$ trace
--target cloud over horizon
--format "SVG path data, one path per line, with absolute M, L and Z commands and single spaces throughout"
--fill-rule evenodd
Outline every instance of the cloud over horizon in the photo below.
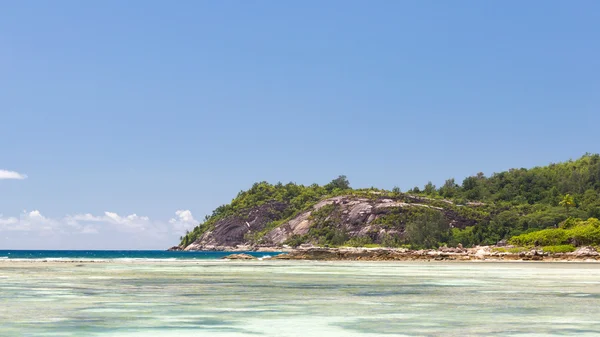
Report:
M 74 214 L 56 218 L 47 217 L 37 210 L 24 211 L 17 217 L 8 217 L 0 214 L 0 245 L 10 249 L 163 249 L 178 243 L 179 236 L 200 223 L 193 216 L 191 210 L 177 210 L 174 217 L 168 220 L 153 220 L 146 216 L 140 216 L 136 214 L 124 215 L 107 211 L 100 215 L 96 215 L 89 213 Z
M 186 230 L 191 229 L 200 223 L 192 216 L 191 211 L 187 210 L 176 210 L 176 218 L 169 219 L 169 222 L 175 232 L 180 234 L 184 234 Z
M 27 175 L 23 174 L 13 171 L 4 170 L 0 169 L 0 180 L 7 179 L 22 180 L 27 178 Z

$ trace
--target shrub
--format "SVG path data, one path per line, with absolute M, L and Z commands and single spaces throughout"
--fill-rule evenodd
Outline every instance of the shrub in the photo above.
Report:
M 504 252 L 516 254 L 517 253 L 528 251 L 532 248 L 530 247 L 496 247 L 492 249 L 497 252 Z
M 600 228 L 591 223 L 584 223 L 586 224 L 579 225 L 568 230 L 570 239 L 576 246 L 600 244 Z
M 378 248 L 382 247 L 382 245 L 374 243 L 370 243 L 372 244 L 367 244 L 363 246 L 366 248 Z
M 542 250 L 549 253 L 563 253 L 572 252 L 576 249 L 573 245 L 567 244 L 568 245 L 564 245 L 546 246 L 542 247 Z
M 302 236 L 295 234 L 289 238 L 283 243 L 286 245 L 288 245 L 295 248 L 306 242 L 307 237 L 306 236 Z
M 387 234 L 385 234 L 381 240 L 381 245 L 385 247 L 399 247 L 402 245 L 402 241 L 399 235 Z
M 549 246 L 565 244 L 568 242 L 568 233 L 563 229 L 546 229 L 516 236 L 510 238 L 508 242 L 513 245 L 520 246 L 534 245 L 535 246 Z
M 465 247 L 472 246 L 476 241 L 473 231 L 475 226 L 471 226 L 464 229 L 454 228 L 451 229 L 451 233 L 450 244 L 452 246 L 457 246 L 460 244 Z
M 581 224 L 582 220 L 576 218 L 570 217 L 568 218 L 559 224 L 559 226 L 560 228 L 569 229 Z
M 372 241 L 370 237 L 366 236 L 361 236 L 359 237 L 355 237 L 345 242 L 344 246 L 357 247 L 365 247 L 368 245 L 372 244 Z
M 510 244 L 521 246 L 531 245 L 540 246 L 556 246 L 570 244 L 577 246 L 586 245 L 596 245 L 600 244 L 600 220 L 593 218 L 587 220 L 575 219 L 570 218 L 560 224 L 562 228 L 548 229 L 533 232 L 512 237 L 509 241 Z

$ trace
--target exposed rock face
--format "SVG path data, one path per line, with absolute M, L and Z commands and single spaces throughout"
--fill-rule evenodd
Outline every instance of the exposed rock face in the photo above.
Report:
M 334 211 L 326 216 L 336 220 L 331 222 L 333 229 L 343 231 L 349 238 L 356 237 L 369 237 L 374 242 L 380 242 L 388 235 L 400 236 L 404 230 L 402 226 L 391 228 L 386 228 L 373 222 L 377 219 L 388 214 L 395 209 L 406 209 L 416 207 L 424 207 L 442 211 L 452 227 L 464 228 L 475 223 L 462 217 L 451 210 L 427 205 L 431 200 L 426 198 L 406 197 L 410 203 L 384 198 L 377 199 L 361 198 L 350 196 L 340 196 L 323 200 L 314 206 L 311 210 L 303 212 L 292 219 L 267 233 L 263 238 L 261 246 L 266 247 L 280 246 L 293 236 L 301 236 L 307 234 L 315 222 L 312 214 L 328 205 L 334 205 Z M 246 212 L 247 214 L 229 217 L 216 222 L 214 230 L 205 233 L 197 240 L 185 248 L 185 250 L 254 250 L 257 246 L 249 242 L 245 236 L 248 233 L 254 233 L 262 231 L 267 223 L 280 219 L 280 214 L 288 208 L 286 204 L 278 202 L 271 202 Z
M 280 215 L 289 205 L 279 202 L 270 202 L 250 210 L 244 214 L 228 217 L 219 221 L 215 225 L 214 230 L 204 233 L 200 238 L 193 243 L 187 246 L 184 250 L 224 250 L 228 248 L 234 248 L 247 244 L 245 236 L 249 231 L 258 232 L 264 229 L 265 225 L 270 222 L 279 219 Z
M 302 213 L 295 218 L 273 230 L 266 235 L 264 239 L 267 242 L 274 245 L 282 245 L 286 240 L 295 235 L 301 236 L 307 234 L 314 222 L 311 218 L 312 213 L 319 210 L 326 205 L 333 205 L 337 206 L 336 212 L 331 214 L 331 217 L 337 217 L 336 221 L 337 229 L 342 230 L 350 237 L 355 237 L 368 236 L 375 242 L 379 242 L 387 235 L 398 235 L 402 233 L 403 228 L 384 228 L 381 226 L 373 223 L 373 221 L 387 214 L 394 208 L 424 207 L 438 210 L 443 212 L 445 216 L 449 221 L 451 226 L 462 228 L 474 224 L 449 210 L 420 203 L 406 203 L 383 198 L 375 200 L 364 198 L 355 198 L 347 196 L 341 196 L 324 200 L 319 203 L 311 210 Z
M 304 212 L 288 222 L 269 232 L 265 237 L 265 241 L 274 244 L 282 244 L 289 238 L 294 235 L 304 235 L 308 232 L 312 223 L 310 219 L 312 212 L 318 210 L 327 205 L 333 204 L 340 201 L 341 197 L 336 198 L 332 198 L 324 200 L 315 205 L 311 211 Z

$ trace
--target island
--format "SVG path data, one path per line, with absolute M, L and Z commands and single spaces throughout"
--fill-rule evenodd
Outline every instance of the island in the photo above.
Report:
M 265 251 L 284 251 L 276 259 L 413 260 L 576 260 L 597 261 L 600 240 L 600 154 L 586 154 L 580 158 L 541 167 L 515 169 L 486 176 L 482 173 L 467 177 L 459 185 L 452 177 L 439 187 L 430 182 L 403 192 L 397 186 L 390 190 L 375 188 L 352 188 L 346 176 L 340 176 L 324 186 L 316 184 L 306 186 L 293 183 L 282 184 L 256 183 L 248 190 L 240 192 L 229 204 L 218 207 L 200 224 L 180 238 L 180 243 L 170 250 Z

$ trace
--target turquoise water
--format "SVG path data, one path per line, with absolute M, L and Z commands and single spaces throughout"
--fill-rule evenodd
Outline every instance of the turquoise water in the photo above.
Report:
M 95 260 L 118 259 L 137 259 L 160 260 L 173 260 L 202 259 L 219 259 L 225 256 L 232 254 L 231 252 L 203 251 L 160 251 L 156 250 L 152 251 L 128 251 L 106 250 L 5 250 L 0 250 L 0 259 L 55 259 L 66 260 L 89 259 Z M 243 252 L 257 257 L 273 256 L 279 253 Z
M 564 336 L 600 336 L 600 268 L 598 264 L 566 263 L 416 263 L 200 260 L 152 261 L 66 262 L 4 259 L 0 264 L 0 336 L 95 336 L 126 337 L 225 336 L 229 337 L 252 336 L 294 337 L 305 336 Z

